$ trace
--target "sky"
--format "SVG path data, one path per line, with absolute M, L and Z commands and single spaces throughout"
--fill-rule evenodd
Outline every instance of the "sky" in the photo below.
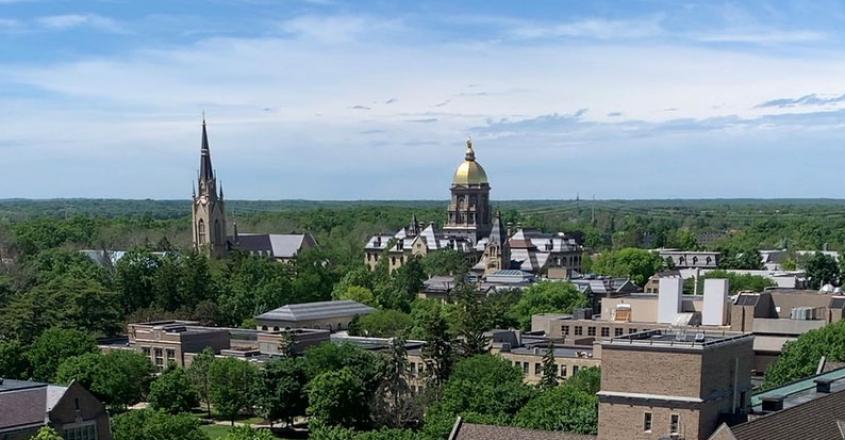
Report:
M 444 199 L 469 137 L 490 179 L 493 199 L 812 197 L 845 198 L 840 172 L 845 152 L 845 2 L 771 0 L 479 1 L 255 0 L 0 0 L 0 198 L 80 197 L 181 199 L 189 197 L 198 169 L 202 114 L 206 115 L 214 163 L 228 199 Z

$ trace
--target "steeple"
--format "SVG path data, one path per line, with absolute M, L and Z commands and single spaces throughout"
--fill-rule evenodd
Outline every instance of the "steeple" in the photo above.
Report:
M 472 145 L 472 139 L 468 138 L 466 142 L 467 148 L 465 156 L 465 160 L 470 161 L 475 161 L 475 154 Z
M 207 182 L 214 180 L 214 175 L 209 144 L 208 139 L 205 119 L 203 116 L 202 129 L 201 158 L 200 169 L 200 180 Z

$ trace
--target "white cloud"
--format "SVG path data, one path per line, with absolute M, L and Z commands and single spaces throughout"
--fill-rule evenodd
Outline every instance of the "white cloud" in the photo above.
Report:
M 35 21 L 41 27 L 52 30 L 64 30 L 82 27 L 88 27 L 108 32 L 117 33 L 123 33 L 127 30 L 113 19 L 95 14 L 66 14 L 62 15 L 45 16 L 36 18 Z
M 656 16 L 643 19 L 621 20 L 611 20 L 595 18 L 555 24 L 524 23 L 509 29 L 508 34 L 513 37 L 526 39 L 571 37 L 580 38 L 589 38 L 603 40 L 654 37 L 664 34 L 661 24 L 662 16 Z
M 827 34 L 822 32 L 802 30 L 796 31 L 791 31 L 772 29 L 766 30 L 728 30 L 716 32 L 696 34 L 692 34 L 691 38 L 702 42 L 719 43 L 736 43 L 759 44 L 767 45 L 773 44 L 807 43 L 824 41 L 828 38 Z
M 304 15 L 279 23 L 279 31 L 304 39 L 308 39 L 320 42 L 333 44 L 348 43 L 356 40 L 364 34 L 373 34 L 387 32 L 395 32 L 404 29 L 401 20 L 379 18 L 357 15 L 324 16 L 312 15 Z

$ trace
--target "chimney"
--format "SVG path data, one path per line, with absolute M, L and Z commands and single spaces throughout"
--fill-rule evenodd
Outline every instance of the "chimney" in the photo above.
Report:
M 657 322 L 663 324 L 672 324 L 681 310 L 682 302 L 683 279 L 679 277 L 663 277 L 659 279 L 658 302 L 658 307 Z
M 762 410 L 765 412 L 770 412 L 779 411 L 783 409 L 783 404 L 784 396 L 768 396 L 762 398 Z
M 722 326 L 726 324 L 726 319 L 727 315 L 726 311 L 729 288 L 729 281 L 726 279 L 704 279 L 704 293 L 702 315 L 702 325 Z
M 819 393 L 829 394 L 831 391 L 831 383 L 835 380 L 828 378 L 818 378 L 814 380 L 816 387 L 816 392 Z

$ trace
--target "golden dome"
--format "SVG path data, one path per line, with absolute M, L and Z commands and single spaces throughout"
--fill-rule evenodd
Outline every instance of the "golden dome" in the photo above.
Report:
M 464 162 L 459 165 L 453 177 L 453 185 L 479 185 L 488 183 L 487 175 L 482 166 L 475 161 L 475 154 L 473 149 L 471 140 L 467 140 L 467 148 Z

